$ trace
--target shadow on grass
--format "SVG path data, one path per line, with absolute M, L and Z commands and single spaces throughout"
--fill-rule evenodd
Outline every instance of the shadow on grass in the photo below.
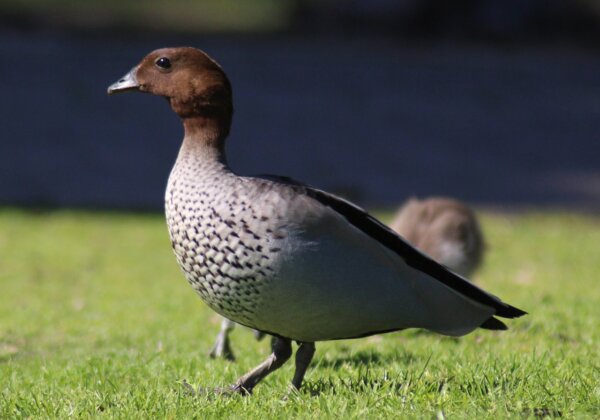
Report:
M 336 377 L 329 379 L 322 379 L 312 382 L 306 383 L 303 390 L 314 396 L 326 393 L 350 392 L 359 393 L 370 392 L 384 389 L 388 392 L 396 393 L 416 382 L 421 382 L 423 374 L 429 363 L 428 358 L 421 367 L 414 368 L 420 364 L 419 359 L 414 354 L 407 352 L 389 355 L 385 355 L 372 351 L 359 351 L 354 353 L 333 358 L 322 359 L 314 366 L 318 368 L 329 368 L 337 370 L 355 371 L 354 378 L 342 378 Z M 383 367 L 395 364 L 399 363 L 407 367 L 406 374 L 390 376 L 386 371 L 381 375 L 375 376 L 369 368 L 376 367 Z M 435 391 L 440 391 L 451 378 L 438 381 L 431 381 L 425 385 Z
M 316 381 L 306 382 L 303 387 L 302 392 L 306 392 L 312 396 L 318 396 L 322 394 L 326 394 L 355 393 L 359 393 L 372 392 L 378 390 L 385 389 L 390 392 L 398 393 L 403 388 L 403 384 L 396 380 L 391 380 L 385 377 L 379 378 L 371 378 L 360 375 L 358 378 L 326 379 L 320 379 Z
M 537 408 L 528 408 L 524 409 L 521 413 L 524 417 L 542 418 L 556 418 L 563 417 L 562 411 L 555 409 L 544 407 L 539 407 Z
M 318 396 L 322 394 L 330 394 L 334 395 L 338 394 L 349 393 L 362 394 L 375 392 L 383 394 L 407 394 L 413 388 L 418 387 L 419 391 L 430 394 L 435 394 L 442 393 L 447 384 L 452 381 L 452 377 L 435 380 L 423 379 L 421 374 L 418 372 L 400 376 L 392 377 L 385 373 L 381 376 L 375 377 L 372 374 L 368 373 L 360 373 L 354 378 L 342 378 L 320 379 L 316 381 L 310 381 L 305 384 L 302 391 L 308 393 L 312 396 Z
M 405 364 L 409 364 L 416 361 L 416 357 L 412 353 L 389 354 L 383 355 L 374 351 L 358 351 L 350 354 L 337 356 L 332 358 L 322 358 L 315 363 L 315 367 L 324 368 L 338 369 L 344 366 L 356 368 L 374 366 L 380 366 L 399 362 Z

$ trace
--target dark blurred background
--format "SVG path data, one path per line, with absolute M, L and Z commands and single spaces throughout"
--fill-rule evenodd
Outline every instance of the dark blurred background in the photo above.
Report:
M 106 88 L 155 47 L 189 45 L 204 49 L 224 67 L 233 83 L 236 112 L 228 149 L 230 162 L 237 173 L 281 173 L 342 194 L 367 206 L 392 207 L 409 196 L 450 195 L 477 205 L 505 208 L 545 207 L 598 211 L 600 202 L 600 0 L 367 0 L 173 0 L 169 1 L 101 0 L 3 0 L 0 4 L 0 75 L 2 136 L 0 142 L 0 204 L 39 207 L 72 207 L 161 210 L 163 191 L 182 136 L 180 124 L 165 102 L 147 95 L 106 96 Z

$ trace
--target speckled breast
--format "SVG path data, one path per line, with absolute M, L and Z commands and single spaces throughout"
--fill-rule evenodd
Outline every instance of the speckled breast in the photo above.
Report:
M 170 177 L 166 195 L 166 217 L 173 249 L 179 264 L 188 281 L 206 303 L 214 310 L 230 319 L 254 327 L 253 316 L 261 300 L 261 291 L 273 278 L 279 249 L 274 244 L 273 231 L 267 227 L 269 216 L 264 215 L 249 202 L 248 193 L 234 176 L 219 173 L 188 176 L 178 171 L 176 167 Z

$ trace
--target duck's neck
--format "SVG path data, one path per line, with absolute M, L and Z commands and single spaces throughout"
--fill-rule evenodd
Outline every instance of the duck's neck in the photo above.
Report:
M 190 163 L 193 165 L 218 165 L 227 168 L 227 164 L 225 150 L 225 140 L 229 131 L 229 125 L 224 123 L 216 118 L 201 116 L 195 116 L 191 117 L 183 118 L 184 132 L 184 139 L 180 150 L 179 159 Z

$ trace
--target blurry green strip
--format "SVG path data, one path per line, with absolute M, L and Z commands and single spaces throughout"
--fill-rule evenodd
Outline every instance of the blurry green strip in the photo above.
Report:
M 290 24 L 294 2 L 290 0 L 174 0 L 170 1 L 158 0 L 139 1 L 129 0 L 92 0 L 80 1 L 58 0 L 3 0 L 0 4 L 0 15 L 34 19 L 42 22 L 86 28 L 108 28 L 115 27 L 152 30 L 162 30 L 178 32 L 227 32 L 270 31 L 283 29 Z

